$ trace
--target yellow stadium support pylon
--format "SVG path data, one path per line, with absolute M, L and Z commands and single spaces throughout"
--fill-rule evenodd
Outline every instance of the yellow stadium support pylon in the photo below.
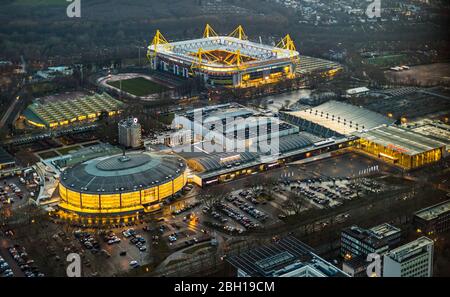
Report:
M 214 30 L 209 24 L 206 24 L 203 35 L 203 38 L 207 38 L 212 37 L 212 36 L 217 37 L 218 35 Z
M 147 56 L 149 59 L 154 57 L 158 51 L 158 47 L 160 46 L 165 48 L 167 49 L 171 49 L 172 47 L 171 45 L 161 33 L 160 30 L 157 30 L 153 39 L 151 43 L 152 46 L 154 46 L 154 52 L 148 51 Z
M 234 37 L 243 40 L 247 40 L 248 38 L 244 31 L 243 27 L 240 24 L 236 29 L 229 34 L 230 37 Z

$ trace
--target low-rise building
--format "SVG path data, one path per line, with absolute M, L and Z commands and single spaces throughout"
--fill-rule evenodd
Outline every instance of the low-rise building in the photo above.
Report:
M 434 242 L 430 239 L 426 237 L 423 237 L 392 250 L 384 255 L 383 264 L 383 277 L 431 277 L 433 274 L 433 260 Z
M 352 226 L 343 230 L 341 234 L 341 255 L 346 259 L 350 259 L 358 256 L 365 258 L 369 254 L 376 253 L 381 255 L 400 242 L 401 230 L 396 227 L 386 223 L 368 229 L 366 229 L 356 226 Z
M 429 235 L 436 233 L 441 233 L 450 230 L 450 200 L 448 200 L 438 204 L 425 208 L 419 211 L 414 214 L 414 224 L 418 232 L 423 233 Z
M 371 261 L 367 261 L 368 254 L 377 254 L 381 256 L 400 243 L 401 231 L 399 228 L 386 223 L 368 229 L 366 229 L 356 226 L 350 227 L 343 230 L 341 236 L 341 254 L 344 258 L 342 269 L 345 272 L 354 277 L 358 277 L 367 276 L 366 270 Z
M 348 277 L 348 275 L 330 263 L 315 254 L 314 250 L 294 237 L 291 236 L 281 239 L 277 242 L 265 245 L 252 249 L 237 256 L 230 257 L 227 261 L 236 269 L 236 273 L 238 277 Z
M 14 157 L 10 154 L 2 147 L 0 147 L 0 170 L 14 168 L 16 164 L 15 161 Z

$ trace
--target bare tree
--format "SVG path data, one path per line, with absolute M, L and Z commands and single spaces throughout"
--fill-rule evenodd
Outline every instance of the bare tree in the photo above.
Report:
M 294 214 L 298 214 L 302 211 L 305 204 L 305 200 L 304 202 L 305 197 L 299 193 L 289 192 L 288 197 L 287 195 L 288 200 L 286 204 L 287 210 L 289 212 L 294 212 Z
M 227 195 L 225 191 L 222 187 L 212 187 L 207 189 L 202 193 L 200 194 L 198 198 L 202 203 L 204 205 L 209 208 L 211 208 L 223 201 L 223 200 L 226 196 Z

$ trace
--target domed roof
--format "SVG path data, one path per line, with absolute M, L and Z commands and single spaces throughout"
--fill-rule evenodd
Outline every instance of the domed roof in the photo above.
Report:
M 61 183 L 67 188 L 74 191 L 87 193 L 98 194 L 102 193 L 106 194 L 110 193 L 129 192 L 153 187 L 170 181 L 178 177 L 185 171 L 186 167 L 184 160 L 174 155 L 146 153 L 132 153 L 124 155 L 118 155 L 96 158 L 76 165 L 63 172 L 60 179 Z

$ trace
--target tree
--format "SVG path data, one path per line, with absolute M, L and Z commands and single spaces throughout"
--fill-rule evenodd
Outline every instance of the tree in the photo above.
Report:
M 227 194 L 223 187 L 219 187 L 215 186 L 217 187 L 212 187 L 205 190 L 204 193 L 200 194 L 198 198 L 202 203 L 204 205 L 209 208 L 212 208 L 219 203 L 223 201 Z
M 288 196 L 288 200 L 286 204 L 286 205 L 288 212 L 294 212 L 294 214 L 299 214 L 303 209 L 305 202 L 304 202 L 306 198 L 302 195 L 299 193 L 289 192 Z

